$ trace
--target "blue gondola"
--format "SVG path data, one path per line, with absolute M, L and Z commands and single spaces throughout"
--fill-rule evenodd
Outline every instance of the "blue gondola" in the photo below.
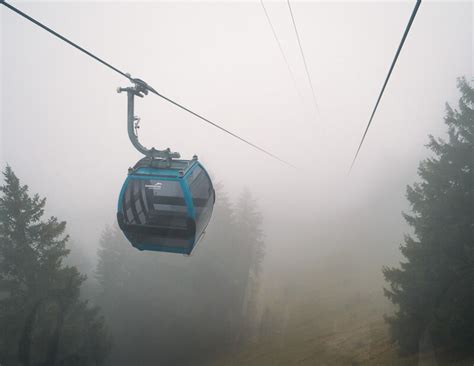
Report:
M 128 96 L 128 116 L 127 121 L 129 138 L 136 149 L 145 155 L 129 172 L 120 192 L 118 203 L 117 218 L 119 226 L 133 246 L 140 250 L 150 250 L 184 254 L 189 255 L 202 236 L 211 218 L 215 199 L 215 192 L 209 175 L 195 156 L 190 160 L 179 160 L 180 155 L 166 150 L 147 149 L 138 142 L 137 132 L 139 119 L 134 116 L 134 96 L 144 97 L 151 88 L 141 80 L 134 79 L 134 87 L 118 88 L 119 92 L 126 91 Z
M 120 227 L 129 241 L 138 249 L 190 254 L 194 247 L 201 237 L 211 217 L 215 200 L 215 193 L 209 176 L 205 169 L 196 159 L 190 160 L 173 160 L 169 163 L 163 160 L 142 158 L 130 172 L 124 183 L 119 197 L 117 218 Z

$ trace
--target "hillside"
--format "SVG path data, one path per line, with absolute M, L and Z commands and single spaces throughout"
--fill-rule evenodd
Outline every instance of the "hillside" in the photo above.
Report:
M 276 300 L 263 311 L 259 328 L 254 338 L 231 354 L 222 356 L 215 365 L 239 365 L 251 366 L 270 365 L 441 365 L 473 366 L 473 360 L 445 351 L 433 351 L 430 346 L 430 342 L 426 340 L 419 342 L 423 353 L 408 357 L 400 357 L 394 344 L 390 341 L 389 330 L 383 318 L 384 314 L 392 313 L 393 309 L 383 296 L 381 289 L 376 292 L 353 291 L 349 288 L 354 284 L 346 281 L 341 287 L 324 286 L 317 291 L 311 291 L 307 288 L 300 293 L 291 295 L 292 301 L 283 303 Z

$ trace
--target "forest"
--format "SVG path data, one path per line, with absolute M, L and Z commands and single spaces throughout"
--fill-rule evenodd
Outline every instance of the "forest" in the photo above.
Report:
M 474 111 L 473 44 L 474 2 L 465 1 L 307 1 L 303 0 L 199 1 L 34 1 L 0 0 L 0 366 L 381 366 L 474 366 Z
M 287 285 L 280 283 L 279 294 L 271 293 L 262 286 L 262 272 L 268 243 L 263 228 L 264 219 L 256 199 L 248 188 L 243 189 L 234 203 L 230 200 L 223 184 L 215 185 L 217 199 L 212 221 L 204 237 L 191 256 L 137 251 L 130 244 L 114 222 L 104 228 L 98 242 L 97 261 L 93 267 L 70 249 L 76 239 L 68 236 L 66 222 L 45 213 L 47 201 L 22 182 L 9 165 L 4 168 L 0 202 L 0 365 L 193 365 L 326 364 L 447 364 L 470 365 L 474 357 L 474 287 L 473 196 L 474 89 L 465 77 L 457 80 L 460 97 L 458 107 L 446 106 L 447 139 L 430 136 L 427 145 L 432 155 L 420 162 L 417 182 L 408 185 L 406 196 L 412 211 L 403 214 L 407 223 L 405 241 L 400 247 L 402 258 L 398 265 L 380 264 L 386 283 L 368 281 L 363 262 L 353 249 L 343 255 L 326 257 L 312 267 L 287 273 Z

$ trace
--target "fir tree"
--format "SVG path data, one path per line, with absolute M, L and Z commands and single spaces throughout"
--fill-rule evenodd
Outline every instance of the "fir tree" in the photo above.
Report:
M 100 303 L 104 311 L 114 339 L 110 365 L 153 364 L 205 365 L 235 345 L 236 338 L 246 324 L 243 303 L 249 280 L 249 272 L 256 257 L 252 257 L 255 234 L 260 237 L 262 232 L 249 222 L 259 216 L 249 193 L 243 199 L 239 218 L 235 217 L 233 208 L 220 183 L 216 185 L 216 202 L 212 219 L 205 235 L 189 258 L 175 254 L 138 251 L 130 245 L 117 227 L 106 228 L 101 238 L 97 274 L 101 290 Z M 252 271 L 257 271 L 257 265 Z
M 80 286 L 86 280 L 75 267 L 64 266 L 62 262 L 69 252 L 65 247 L 69 237 L 64 234 L 66 224 L 54 217 L 43 219 L 46 200 L 37 195 L 29 196 L 27 185 L 22 185 L 10 167 L 7 166 L 4 172 L 5 185 L 0 187 L 0 353 L 0 364 L 11 365 L 98 365 L 102 363 L 107 352 L 107 343 L 102 320 L 95 309 L 90 308 L 86 302 L 80 300 Z
M 435 155 L 421 162 L 418 171 L 421 181 L 407 187 L 407 198 L 411 204 L 413 215 L 404 214 L 405 219 L 414 230 L 414 236 L 406 236 L 404 245 L 399 248 L 407 261 L 401 262 L 401 268 L 384 268 L 383 273 L 391 288 L 385 290 L 385 294 L 399 308 L 394 316 L 387 318 L 393 339 L 397 342 L 402 353 L 412 353 L 418 351 L 420 340 L 428 335 L 435 347 L 447 347 L 454 346 L 468 350 L 474 351 L 474 259 L 473 178 L 472 174 L 474 133 L 474 90 L 464 78 L 458 80 L 458 86 L 462 94 L 457 111 L 448 105 L 445 121 L 448 127 L 448 140 L 436 139 L 431 135 L 428 146 Z

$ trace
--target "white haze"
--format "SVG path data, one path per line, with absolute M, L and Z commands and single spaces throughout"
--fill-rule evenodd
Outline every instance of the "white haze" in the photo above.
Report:
M 444 135 L 443 116 L 446 102 L 457 103 L 456 77 L 473 75 L 472 2 L 423 1 L 353 172 L 348 175 L 350 164 L 413 7 L 413 1 L 379 2 L 293 1 L 293 9 L 315 90 L 320 112 L 314 113 L 310 89 L 285 1 L 265 3 L 304 98 L 300 100 L 258 1 L 118 2 L 41 2 L 11 1 L 16 6 L 134 77 L 142 78 L 160 92 L 297 166 L 291 169 L 153 95 L 137 101 L 136 113 L 142 117 L 140 137 L 146 146 L 169 147 L 189 159 L 195 152 L 217 181 L 222 182 L 233 200 L 245 185 L 256 196 L 264 216 L 267 248 L 266 265 L 284 275 L 301 265 L 313 263 L 336 248 L 364 244 L 368 261 L 377 249 L 396 260 L 398 245 L 407 229 L 399 212 L 408 209 L 404 196 L 405 186 L 415 180 L 418 161 L 429 154 L 424 146 L 428 134 Z M 128 141 L 126 130 L 126 96 L 114 91 L 128 81 L 2 6 L 1 11 L 1 86 L 0 161 L 2 168 L 7 162 L 32 190 L 48 198 L 48 212 L 66 220 L 73 238 L 93 259 L 101 229 L 115 220 L 116 200 L 128 168 L 141 157 Z

